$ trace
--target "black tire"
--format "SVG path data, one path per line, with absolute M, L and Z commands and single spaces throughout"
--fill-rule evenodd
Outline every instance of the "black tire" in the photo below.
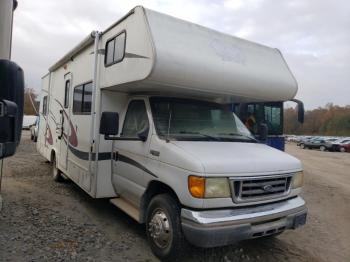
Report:
M 188 244 L 183 236 L 180 215 L 180 207 L 176 200 L 168 194 L 161 194 L 155 196 L 150 202 L 147 209 L 146 220 L 146 234 L 152 250 L 155 255 L 162 261 L 181 261 L 182 253 L 184 255 Z M 156 230 L 160 228 L 162 230 Z M 164 238 L 160 237 L 164 235 Z
M 37 142 L 37 136 L 34 136 L 34 142 Z
M 320 150 L 322 151 L 326 151 L 326 147 L 324 146 L 320 146 Z
M 31 135 L 31 141 L 34 141 L 34 137 L 35 136 Z
M 52 165 L 51 171 L 53 176 L 54 181 L 59 182 L 63 182 L 64 180 L 64 179 L 61 172 L 58 168 L 57 165 L 56 158 L 57 157 L 53 156 L 53 159 L 51 163 Z

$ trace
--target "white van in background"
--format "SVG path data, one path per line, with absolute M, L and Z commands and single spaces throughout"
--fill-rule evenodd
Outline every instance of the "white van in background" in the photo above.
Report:
M 305 223 L 307 210 L 304 200 L 299 196 L 303 182 L 302 166 L 299 160 L 287 154 L 256 141 L 244 125 L 232 112 L 229 104 L 238 102 L 283 101 L 293 99 L 297 91 L 297 84 L 284 59 L 278 50 L 231 36 L 138 6 L 103 32 L 93 32 L 76 47 L 49 69 L 49 73 L 43 77 L 40 110 L 40 121 L 37 148 L 40 153 L 52 163 L 53 178 L 60 181 L 63 173 L 94 198 L 110 198 L 113 203 L 140 223 L 146 223 L 146 232 L 153 252 L 161 259 L 172 259 L 179 255 L 188 242 L 196 246 L 207 247 L 227 245 L 240 240 L 276 235 L 288 229 L 295 229 Z M 266 126 L 261 125 L 261 136 L 267 135 Z
M 32 126 L 36 124 L 37 116 L 33 115 L 25 115 L 24 114 L 23 119 L 22 129 L 29 130 L 31 127 Z

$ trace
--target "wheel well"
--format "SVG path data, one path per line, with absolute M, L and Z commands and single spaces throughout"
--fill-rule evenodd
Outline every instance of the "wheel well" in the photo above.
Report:
M 179 203 L 181 203 L 180 202 L 175 192 L 172 188 L 165 184 L 161 182 L 157 181 L 151 181 L 142 197 L 140 205 L 140 223 L 144 223 L 146 219 L 146 213 L 148 205 L 152 198 L 157 195 L 166 193 L 170 195 Z

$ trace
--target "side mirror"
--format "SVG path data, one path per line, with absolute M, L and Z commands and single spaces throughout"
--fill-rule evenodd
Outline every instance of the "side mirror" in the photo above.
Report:
M 141 141 L 145 142 L 147 139 L 149 131 L 149 128 L 146 128 L 146 129 L 142 131 L 137 134 Z
M 295 99 L 290 100 L 296 103 L 297 103 L 298 113 L 298 122 L 303 123 L 304 123 L 304 113 L 305 115 L 304 105 L 302 101 Z
M 268 128 L 267 124 L 263 123 L 262 122 L 259 126 L 259 139 L 260 141 L 265 143 L 267 141 L 268 135 Z
M 8 60 L 0 59 L 0 159 L 13 155 L 15 152 L 16 148 L 20 141 L 22 128 L 23 114 L 24 88 L 24 77 L 23 70 L 15 63 Z
M 103 112 L 101 117 L 100 126 L 100 131 L 99 129 L 100 134 L 104 135 L 106 140 L 110 140 L 110 136 L 114 136 L 118 135 L 119 131 L 119 114 L 115 112 Z

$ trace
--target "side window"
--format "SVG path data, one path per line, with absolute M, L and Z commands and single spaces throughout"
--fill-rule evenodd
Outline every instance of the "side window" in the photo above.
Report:
M 137 138 L 139 133 L 147 131 L 149 128 L 149 123 L 145 104 L 143 100 L 134 100 L 129 103 L 128 109 L 125 118 L 123 128 L 121 135 L 121 136 L 126 137 Z
M 105 66 L 109 66 L 113 64 L 117 63 L 123 60 L 125 53 L 126 34 L 124 31 L 115 37 L 107 41 L 105 49 Z
M 42 111 L 43 115 L 47 115 L 47 96 L 44 96 L 43 98 L 43 102 Z
M 83 85 L 81 85 L 74 88 L 73 101 L 73 112 L 75 113 L 79 113 L 81 112 L 83 97 Z
M 82 112 L 86 112 L 90 113 L 91 111 L 92 92 L 92 84 L 91 82 L 84 85 L 83 98 Z
M 276 103 L 269 105 L 265 105 L 264 109 L 265 111 L 265 119 L 267 123 L 269 131 L 269 134 L 274 135 L 279 135 L 283 133 L 283 128 L 282 117 L 283 113 L 282 108 L 282 103 Z
M 83 85 L 76 86 L 74 89 L 73 98 L 73 113 L 80 114 L 90 113 L 91 111 L 92 91 L 92 82 L 90 82 Z
M 65 83 L 65 92 L 64 103 L 64 107 L 67 108 L 68 108 L 69 104 L 69 98 L 70 84 L 70 80 L 67 80 Z

